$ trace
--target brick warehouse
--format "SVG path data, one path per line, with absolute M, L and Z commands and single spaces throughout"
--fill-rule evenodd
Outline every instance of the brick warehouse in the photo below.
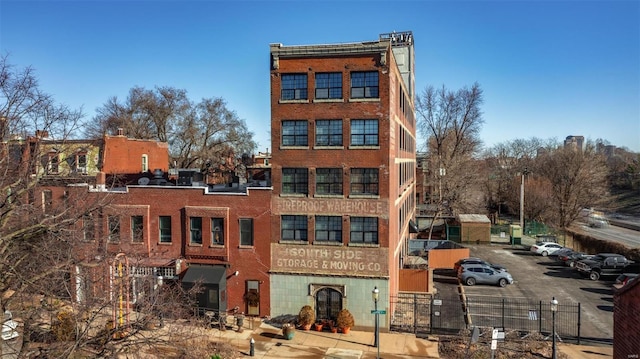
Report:
M 399 292 L 398 278 L 411 233 L 410 224 L 415 212 L 416 128 L 414 109 L 415 86 L 413 37 L 411 32 L 382 34 L 377 41 L 326 45 L 290 46 L 271 44 L 271 126 L 273 187 L 271 231 L 271 316 L 294 313 L 305 304 L 313 305 L 318 319 L 333 319 L 341 308 L 347 308 L 353 313 L 357 327 L 374 327 L 374 317 L 369 313 L 373 306 L 371 293 L 376 286 L 380 291 L 379 307 L 394 311 L 389 306 L 389 297 Z

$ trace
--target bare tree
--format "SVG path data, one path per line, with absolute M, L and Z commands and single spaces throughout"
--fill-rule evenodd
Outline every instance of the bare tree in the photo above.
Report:
M 479 193 L 479 172 L 482 168 L 475 157 L 480 149 L 481 142 L 479 138 L 479 132 L 483 123 L 481 108 L 483 101 L 482 90 L 476 82 L 471 88 L 463 88 L 456 91 L 451 91 L 444 87 L 437 89 L 429 87 L 416 98 L 416 109 L 418 120 L 418 129 L 427 140 L 426 145 L 427 155 L 426 162 L 430 169 L 431 176 L 426 180 L 428 187 L 435 189 L 436 193 L 432 193 L 430 202 L 435 208 L 434 218 L 444 212 L 455 213 L 463 213 L 467 211 L 477 211 L 482 202 Z
M 189 323 L 172 320 L 166 323 L 172 329 L 160 335 L 146 331 L 147 324 L 157 318 L 160 310 L 169 319 L 188 318 L 187 311 L 192 305 L 193 293 L 184 291 L 179 285 L 161 286 L 164 290 L 151 291 L 131 308 L 133 317 L 126 327 L 116 330 L 107 323 L 120 299 L 117 295 L 108 295 L 113 254 L 105 250 L 106 234 L 101 219 L 105 218 L 103 211 L 110 203 L 109 192 L 89 191 L 89 185 L 68 186 L 65 178 L 40 171 L 47 149 L 44 143 L 53 138 L 63 150 L 68 139 L 77 129 L 82 113 L 56 104 L 51 96 L 40 91 L 34 72 L 31 68 L 19 69 L 11 65 L 6 56 L 0 59 L 0 156 L 0 311 L 11 309 L 24 322 L 24 357 L 76 357 L 79 351 L 91 349 L 91 357 L 116 357 L 118 353 L 133 352 L 147 353 L 149 349 L 161 347 L 178 351 L 174 357 L 189 358 L 201 348 L 200 354 L 210 351 L 207 331 L 195 331 Z M 45 193 L 51 193 L 55 200 L 46 199 Z M 4 340 L 0 340 L 0 354 L 4 349 Z M 171 357 L 157 352 L 155 357 Z M 95 233 L 88 241 L 87 232 Z M 202 346 L 189 340 L 201 341 Z
M 498 216 L 503 215 L 517 215 L 519 211 L 522 174 L 525 174 L 527 204 L 525 208 L 525 218 L 540 220 L 543 216 L 542 213 L 547 206 L 544 191 L 538 191 L 540 187 L 535 170 L 535 160 L 539 151 L 544 150 L 548 151 L 558 146 L 556 140 L 545 140 L 533 137 L 529 139 L 517 139 L 498 144 L 484 152 L 483 157 L 486 164 L 488 175 L 484 178 L 486 206 L 490 211 Z
M 253 133 L 249 131 L 244 120 L 240 119 L 235 112 L 228 109 L 224 100 L 220 98 L 206 98 L 195 104 L 188 99 L 186 90 L 169 87 L 159 87 L 153 90 L 135 87 L 130 90 L 126 100 L 122 103 L 115 97 L 110 98 L 99 110 L 93 122 L 89 123 L 86 132 L 89 137 L 98 138 L 105 134 L 115 134 L 118 128 L 122 128 L 128 136 L 143 139 L 152 139 L 169 143 L 171 157 L 179 168 L 198 168 L 205 172 L 220 169 L 232 172 L 240 162 L 241 154 L 252 153 L 256 147 L 253 137 Z
M 550 210 L 546 221 L 559 229 L 564 230 L 576 220 L 583 208 L 598 207 L 609 202 L 609 195 L 607 177 L 608 172 L 603 154 L 597 153 L 595 146 L 588 142 L 583 151 L 564 147 L 545 153 L 538 157 L 535 171 L 548 182 L 549 201 L 548 205 Z

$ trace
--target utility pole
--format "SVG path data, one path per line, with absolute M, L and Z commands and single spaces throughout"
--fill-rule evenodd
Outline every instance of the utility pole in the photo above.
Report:
M 521 175 L 521 179 L 520 198 L 520 225 L 523 236 L 524 234 L 524 198 L 525 196 L 524 191 L 525 177 L 528 173 L 528 170 L 525 166 L 525 168 Z

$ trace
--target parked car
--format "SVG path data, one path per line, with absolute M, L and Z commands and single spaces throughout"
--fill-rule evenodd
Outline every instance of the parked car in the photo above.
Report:
M 560 261 L 559 257 L 561 256 L 570 254 L 574 252 L 574 250 L 569 248 L 566 248 L 566 247 L 550 253 L 549 252 L 548 256 L 551 257 L 557 261 Z
M 471 257 L 467 258 L 464 258 L 457 261 L 454 265 L 454 272 L 459 274 L 460 268 L 469 264 L 479 264 L 488 266 L 497 270 L 506 271 L 508 270 L 504 267 L 500 265 L 488 262 L 479 258 L 475 257 Z
M 602 276 L 618 276 L 621 274 L 628 272 L 627 267 L 634 263 L 622 255 L 613 253 L 600 253 L 591 258 L 578 261 L 575 266 L 581 275 L 587 276 L 592 280 L 597 280 Z
M 536 244 L 531 246 L 530 251 L 541 255 L 546 257 L 548 255 L 560 249 L 564 248 L 564 247 L 556 243 L 550 242 L 542 242 L 544 243 Z
M 620 289 L 621 288 L 630 282 L 634 280 L 636 280 L 639 275 L 638 273 L 624 273 L 619 275 L 616 279 L 614 284 L 613 285 L 616 289 Z
M 585 259 L 589 259 L 593 257 L 593 255 L 586 254 L 581 252 L 573 252 L 571 253 L 566 255 L 562 255 L 558 256 L 558 259 L 566 266 L 573 268 L 578 261 Z
M 510 273 L 506 271 L 500 270 L 481 264 L 468 264 L 462 266 L 457 278 L 463 283 L 470 286 L 477 284 L 490 284 L 497 285 L 504 288 L 507 284 L 513 284 L 513 279 Z

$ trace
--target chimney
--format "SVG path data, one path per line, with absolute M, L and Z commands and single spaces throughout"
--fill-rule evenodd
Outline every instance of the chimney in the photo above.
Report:
M 124 129 L 120 127 L 117 130 L 117 135 L 120 136 L 124 136 Z
M 106 188 L 106 174 L 103 172 L 101 171 L 97 173 L 96 178 L 96 188 L 99 190 L 105 190 Z

